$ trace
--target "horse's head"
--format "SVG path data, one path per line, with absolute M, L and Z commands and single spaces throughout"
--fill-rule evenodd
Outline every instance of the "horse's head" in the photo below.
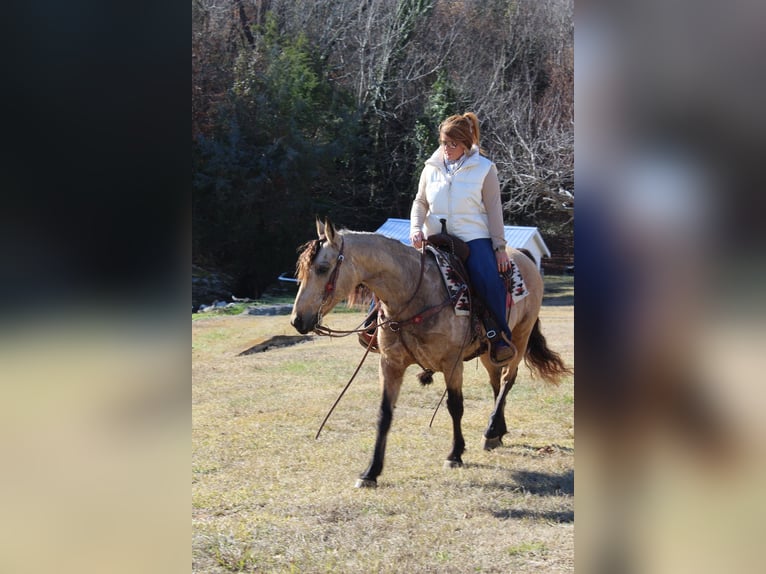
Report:
M 299 256 L 296 273 L 300 285 L 294 304 L 291 319 L 291 323 L 300 333 L 304 334 L 314 329 L 321 321 L 322 317 L 332 309 L 353 287 L 350 273 L 342 271 L 344 240 L 342 235 L 336 231 L 332 223 L 327 219 L 324 224 L 316 219 L 318 239 L 308 242 Z

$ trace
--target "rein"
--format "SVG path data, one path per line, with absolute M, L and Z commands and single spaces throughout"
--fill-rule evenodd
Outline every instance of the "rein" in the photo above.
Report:
M 372 345 L 372 339 L 370 339 L 366 350 L 359 364 L 349 380 L 335 401 L 322 422 L 315 436 L 315 440 L 317 440 L 325 424 L 345 393 L 348 389 L 358 373 L 371 349 Z
M 458 290 L 453 295 L 448 297 L 439 304 L 423 309 L 410 318 L 403 320 L 385 319 L 376 324 L 377 327 L 387 326 L 394 332 L 399 332 L 402 326 L 413 324 L 419 324 L 431 316 L 437 313 L 450 304 L 454 304 L 468 289 L 467 284 L 462 284 Z M 370 326 L 364 327 L 363 323 L 358 327 L 351 330 L 338 330 L 319 324 L 314 328 L 314 332 L 321 336 L 342 337 L 368 330 Z M 329 294 L 334 290 L 334 283 L 337 279 L 337 274 L 333 273 L 334 277 L 331 277 L 326 286 L 323 300 L 320 305 L 320 309 L 325 304 Z M 419 289 L 422 283 L 423 273 L 423 265 L 421 260 L 421 271 L 420 278 L 415 290 L 410 298 L 403 306 L 407 305 L 413 300 Z M 340 262 L 335 269 L 336 271 L 340 265 Z M 379 308 L 380 302 L 375 307 Z M 340 260 L 341 254 L 338 255 Z
M 335 290 L 338 276 L 338 271 L 343 260 L 344 260 L 343 251 L 344 244 L 342 239 L 340 249 L 337 260 L 338 262 L 325 286 L 325 291 L 319 309 L 324 306 Z M 314 332 L 319 335 L 335 337 L 343 337 L 368 330 L 370 326 L 364 327 L 364 322 L 352 330 L 337 330 L 325 326 L 320 323 L 314 328 Z M 421 253 L 419 278 L 415 288 L 409 299 L 401 307 L 405 307 L 413 301 L 421 286 L 424 275 L 425 261 L 425 249 Z M 386 320 L 377 324 L 376 326 L 382 326 L 395 322 L 390 320 Z M 377 302 L 375 309 L 379 309 L 381 303 Z M 422 319 L 422 317 L 414 322 L 419 323 Z M 404 324 L 413 321 L 408 319 Z M 391 327 L 393 331 L 399 330 Z M 421 314 L 429 310 L 421 311 Z M 418 319 L 416 315 L 413 319 Z
M 456 302 L 459 298 L 468 288 L 466 284 L 462 284 L 458 290 L 454 295 L 448 297 L 439 304 L 426 308 L 408 319 L 399 321 L 388 319 L 378 325 L 388 324 L 389 328 L 394 332 L 399 332 L 402 326 L 413 324 L 420 324 L 426 319 L 437 313 L 447 306 Z

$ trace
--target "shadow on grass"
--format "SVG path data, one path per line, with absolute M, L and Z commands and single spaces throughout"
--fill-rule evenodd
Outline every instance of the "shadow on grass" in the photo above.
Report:
M 508 482 L 495 481 L 487 483 L 472 483 L 472 487 L 492 488 L 507 491 L 520 490 L 538 496 L 551 496 L 574 495 L 574 471 L 570 469 L 558 474 L 530 471 L 510 471 L 510 477 Z M 495 469 L 496 467 L 490 465 L 466 463 L 464 467 Z
M 501 520 L 529 518 L 537 520 L 542 520 L 563 523 L 570 523 L 574 522 L 574 511 L 537 511 L 525 509 L 506 509 L 500 510 L 492 511 L 492 515 L 496 518 Z
M 531 471 L 512 471 L 510 482 L 495 482 L 476 484 L 478 486 L 493 488 L 500 490 L 521 490 L 537 496 L 557 496 L 574 494 L 574 471 L 570 469 L 560 474 L 554 474 Z M 481 465 L 470 465 L 465 466 L 483 466 Z
M 530 471 L 513 471 L 513 476 L 514 482 L 525 491 L 535 495 L 545 496 L 550 495 L 574 495 L 574 471 L 570 469 L 560 474 L 554 474 Z
M 510 489 L 518 489 L 538 497 L 572 495 L 574 494 L 574 470 L 568 470 L 562 473 L 557 474 L 529 471 L 512 471 L 512 483 L 508 484 L 494 483 L 486 486 L 494 487 L 505 490 Z M 504 520 L 530 518 L 536 520 L 550 521 L 560 523 L 574 523 L 574 510 L 537 510 L 533 508 L 516 508 L 488 509 L 494 518 Z M 531 500 L 524 503 L 534 504 Z

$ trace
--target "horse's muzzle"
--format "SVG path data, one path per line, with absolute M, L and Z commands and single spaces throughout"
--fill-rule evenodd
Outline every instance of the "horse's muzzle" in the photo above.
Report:
M 300 314 L 294 314 L 291 320 L 291 324 L 298 332 L 302 334 L 306 334 L 311 331 L 316 327 L 318 321 L 316 313 L 309 317 L 304 317 Z

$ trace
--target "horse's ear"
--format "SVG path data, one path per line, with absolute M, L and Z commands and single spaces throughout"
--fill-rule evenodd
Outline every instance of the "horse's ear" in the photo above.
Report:
M 316 216 L 316 225 L 317 233 L 318 237 L 320 240 L 324 238 L 325 234 L 325 227 L 324 223 L 320 220 L 319 216 Z
M 332 223 L 329 218 L 326 218 L 324 228 L 325 235 L 329 243 L 336 247 L 339 247 L 338 239 L 338 235 Z

